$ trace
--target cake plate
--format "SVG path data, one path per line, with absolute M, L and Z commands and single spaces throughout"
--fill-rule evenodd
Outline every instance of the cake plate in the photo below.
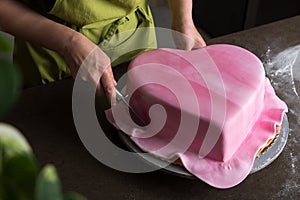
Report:
M 286 144 L 288 138 L 289 128 L 288 117 L 284 114 L 279 136 L 275 140 L 260 156 L 255 159 L 252 169 L 250 172 L 250 174 L 254 173 L 266 167 L 270 164 L 280 155 L 284 148 Z M 182 166 L 174 164 L 171 164 L 167 161 L 162 160 L 154 155 L 148 154 L 138 154 L 144 161 L 151 165 L 161 168 L 162 170 L 172 174 L 186 178 L 196 179 L 196 177 L 189 172 Z M 130 137 L 121 131 L 118 131 L 119 135 L 121 139 L 130 151 L 138 153 L 144 153 L 130 138 Z M 166 166 L 168 167 L 163 167 Z

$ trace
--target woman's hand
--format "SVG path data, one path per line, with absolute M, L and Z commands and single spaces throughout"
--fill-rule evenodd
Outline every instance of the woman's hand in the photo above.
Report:
M 17 1 L 10 1 L 0 0 L 0 28 L 5 31 L 30 42 L 47 48 L 52 50 L 63 56 L 71 71 L 73 77 L 76 78 L 80 66 L 82 65 L 79 75 L 80 79 L 91 82 L 95 86 L 97 87 L 97 94 L 101 95 L 105 93 L 107 96 L 109 101 L 114 98 L 115 92 L 114 88 L 116 84 L 110 65 L 110 60 L 104 52 L 96 45 L 90 41 L 83 35 L 63 25 L 48 19 Z M 99 82 L 100 76 L 102 81 Z
M 173 35 L 173 37 L 175 41 L 176 46 L 181 49 L 188 50 L 190 50 L 194 48 L 200 48 L 206 46 L 206 44 L 204 40 L 196 28 L 193 22 L 192 15 L 192 0 L 168 0 L 169 6 L 171 10 L 172 16 L 172 29 L 174 30 Z
M 75 33 L 70 39 L 65 46 L 65 49 L 62 54 L 65 60 L 71 71 L 72 77 L 81 79 L 88 82 L 95 86 L 98 95 L 102 95 L 106 94 L 109 101 L 113 100 L 113 105 L 115 98 L 115 90 L 116 82 L 114 78 L 111 66 L 109 57 L 96 45 L 89 40 L 83 35 L 79 33 Z
M 192 50 L 190 49 L 205 47 L 206 45 L 205 41 L 204 40 L 194 25 L 192 21 L 190 22 L 185 22 L 181 20 L 179 21 L 173 20 L 172 25 L 172 30 L 176 31 L 174 32 L 173 33 L 173 37 L 175 41 L 177 48 L 185 50 Z

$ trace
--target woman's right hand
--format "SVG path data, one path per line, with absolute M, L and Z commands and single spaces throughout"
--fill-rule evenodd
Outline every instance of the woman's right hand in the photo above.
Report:
M 97 95 L 101 96 L 105 94 L 107 97 L 109 102 L 113 104 L 115 103 L 115 87 L 117 83 L 114 78 L 111 66 L 109 57 L 96 45 L 83 35 L 80 33 L 75 33 L 73 37 L 66 43 L 65 48 L 62 54 L 69 68 L 74 79 L 78 78 L 84 81 L 90 82 L 90 83 L 97 88 Z

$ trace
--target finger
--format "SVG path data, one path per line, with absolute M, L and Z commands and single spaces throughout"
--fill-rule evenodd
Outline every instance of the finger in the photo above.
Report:
M 102 77 L 107 77 L 108 74 L 112 74 L 111 66 L 110 65 L 106 67 L 106 71 L 105 69 L 101 76 L 98 83 L 97 84 L 96 92 L 98 96 L 104 96 L 106 93 L 103 86 L 102 81 Z M 113 79 L 113 74 L 112 77 Z
M 202 48 L 206 46 L 206 43 L 202 36 L 198 33 L 199 35 L 196 40 L 196 44 L 195 45 L 200 47 L 198 48 Z
M 201 47 L 205 47 L 206 45 L 205 41 L 202 39 L 199 41 L 198 40 L 198 45 Z
M 114 86 L 117 86 L 117 83 L 114 77 L 113 70 L 112 72 L 112 67 L 110 67 L 106 70 L 110 70 L 108 72 L 111 76 L 111 78 L 113 81 Z
M 96 94 L 99 96 L 104 96 L 105 95 L 104 90 L 102 86 L 101 81 L 99 81 L 99 82 L 96 89 Z
M 192 50 L 199 49 L 203 48 L 205 46 L 201 43 L 197 42 L 195 42 L 192 48 Z
M 116 95 L 115 91 L 116 81 L 114 79 L 113 74 L 110 66 L 107 70 L 105 70 L 101 78 L 101 80 L 102 86 L 109 102 L 113 105 L 116 103 Z
M 117 101 L 116 98 L 116 94 L 115 89 L 117 85 L 117 83 L 114 77 L 113 70 L 112 72 L 112 67 L 110 67 L 106 70 L 108 70 L 108 74 L 110 75 L 110 80 L 112 80 L 113 88 L 113 93 L 111 94 L 109 102 L 111 103 L 111 107 L 112 106 L 116 105 Z

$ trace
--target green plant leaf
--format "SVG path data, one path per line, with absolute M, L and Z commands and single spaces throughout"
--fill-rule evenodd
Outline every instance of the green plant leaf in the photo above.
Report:
M 9 42 L 4 37 L 0 37 L 0 52 L 5 52 L 6 53 L 10 51 L 11 51 L 11 46 Z
M 0 199 L 4 199 L 3 183 L 3 175 L 2 177 L 3 171 L 2 172 L 3 167 L 3 152 L 4 154 L 3 149 L 1 142 L 0 143 Z
M 34 195 L 35 179 L 36 181 L 37 171 L 36 167 L 31 159 L 23 155 L 17 155 L 5 161 L 3 171 L 3 183 L 4 187 L 3 189 L 5 196 L 4 196 L 6 200 L 32 200 Z
M 4 152 L 5 150 L 5 156 L 14 156 L 15 153 L 22 153 L 27 154 L 30 156 L 32 156 L 32 150 L 30 146 L 25 138 L 18 129 L 17 129 L 11 125 L 4 123 L 0 123 L 0 142 Z
M 87 200 L 77 193 L 71 193 L 64 196 L 61 192 L 61 188 L 59 179 L 55 168 L 51 165 L 46 165 L 37 177 L 38 168 L 30 146 L 22 134 L 17 129 L 10 125 L 4 123 L 0 123 L 0 200 L 33 200 L 35 197 L 35 200 Z
M 64 200 L 88 200 L 86 198 L 77 193 L 72 192 L 72 193 L 67 194 L 64 196 Z
M 35 183 L 38 171 L 36 162 L 29 145 L 26 140 L 18 130 L 12 126 L 4 123 L 0 123 L 0 141 L 2 161 L 1 181 L 0 188 L 0 195 L 1 199 L 6 200 L 33 200 Z
M 3 162 L 3 155 L 4 153 L 3 148 L 1 143 L 1 139 L 0 141 L 0 186 L 1 184 L 2 176 Z M 1 194 L 0 196 L 1 198 Z
M 0 118 L 9 110 L 17 98 L 19 94 L 21 85 L 21 81 L 20 74 L 16 66 L 15 66 L 7 60 L 2 58 L 0 58 Z
M 55 167 L 51 165 L 46 165 L 42 170 L 37 180 L 36 190 L 35 193 L 35 200 L 63 200 L 63 196 L 61 191 L 61 187 L 60 183 Z

